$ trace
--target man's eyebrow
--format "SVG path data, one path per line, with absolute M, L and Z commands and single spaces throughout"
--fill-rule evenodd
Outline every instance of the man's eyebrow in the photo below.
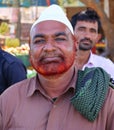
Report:
M 58 32 L 54 34 L 55 37 L 60 36 L 66 36 L 66 33 L 64 32 Z M 40 38 L 44 38 L 46 36 L 43 34 L 37 34 L 32 38 L 34 39 L 39 37 Z
M 62 36 L 60 35 L 66 36 L 66 33 L 64 32 L 59 32 L 54 34 L 56 35 L 54 36 Z
M 38 38 L 39 37 L 44 38 L 44 35 L 42 34 L 38 34 L 34 36 L 33 39 Z
M 87 28 L 84 26 L 80 26 L 77 28 Z

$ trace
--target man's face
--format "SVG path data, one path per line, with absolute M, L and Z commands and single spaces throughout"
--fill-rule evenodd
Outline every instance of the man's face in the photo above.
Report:
M 78 21 L 75 27 L 74 32 L 77 39 L 78 45 L 79 50 L 85 50 L 83 51 L 90 50 L 94 47 L 95 44 L 98 40 L 98 23 L 96 22 L 80 21 Z
M 53 21 L 45 21 L 35 25 L 35 26 L 32 31 L 31 39 L 30 44 L 30 57 L 31 63 L 35 69 L 36 71 L 45 76 L 50 75 L 60 74 L 65 72 L 73 65 L 76 53 L 75 40 L 70 31 L 65 25 L 59 22 Z

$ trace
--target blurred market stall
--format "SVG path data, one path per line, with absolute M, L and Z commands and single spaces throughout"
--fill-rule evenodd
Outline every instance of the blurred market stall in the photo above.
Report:
M 26 49 L 26 46 L 29 42 L 29 33 L 31 26 L 33 23 L 39 16 L 43 9 L 44 10 L 48 5 L 53 4 L 58 4 L 63 7 L 69 19 L 70 19 L 72 15 L 78 11 L 86 8 L 86 1 L 89 1 L 87 0 L 45 0 L 0 0 L 0 13 L 1 11 L 0 20 L 0 46 L 3 47 L 7 51 L 11 50 L 10 51 L 11 54 L 13 50 L 13 54 L 15 52 L 17 53 L 15 55 L 19 58 L 21 58 L 28 68 L 30 66 L 28 53 L 24 54 L 23 51 L 23 45 Z M 104 6 L 104 11 L 105 9 L 108 16 L 108 18 L 109 16 L 112 23 L 114 20 L 112 17 L 114 17 L 114 14 L 110 13 L 109 9 L 110 10 L 108 5 L 109 5 L 113 6 L 109 2 L 110 0 L 92 0 L 95 1 L 99 4 L 100 2 L 103 8 L 103 4 Z M 103 49 L 107 46 L 102 42 L 95 45 L 97 46 L 95 47 Z M 24 59 L 28 60 L 28 63 L 24 61 L 26 60 Z M 29 51 L 28 47 L 27 50 L 24 52 L 28 51 L 29 53 Z M 108 9 L 106 9 L 107 7 L 108 6 Z M 109 3 L 107 4 L 106 4 L 107 2 Z

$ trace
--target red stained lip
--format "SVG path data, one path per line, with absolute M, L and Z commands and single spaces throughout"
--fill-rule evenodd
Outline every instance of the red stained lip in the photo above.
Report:
M 47 64 L 52 63 L 55 62 L 53 63 L 58 63 L 62 61 L 62 58 L 60 57 L 46 57 L 42 59 L 41 58 L 41 62 Z

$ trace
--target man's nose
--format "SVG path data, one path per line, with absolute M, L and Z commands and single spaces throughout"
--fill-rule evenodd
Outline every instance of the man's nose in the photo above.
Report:
M 85 31 L 85 35 L 84 33 L 85 37 L 90 38 L 91 36 L 91 32 L 89 31 Z
M 56 47 L 55 46 L 53 42 L 47 42 L 44 47 L 44 49 L 43 47 L 44 51 L 51 51 L 55 50 Z

